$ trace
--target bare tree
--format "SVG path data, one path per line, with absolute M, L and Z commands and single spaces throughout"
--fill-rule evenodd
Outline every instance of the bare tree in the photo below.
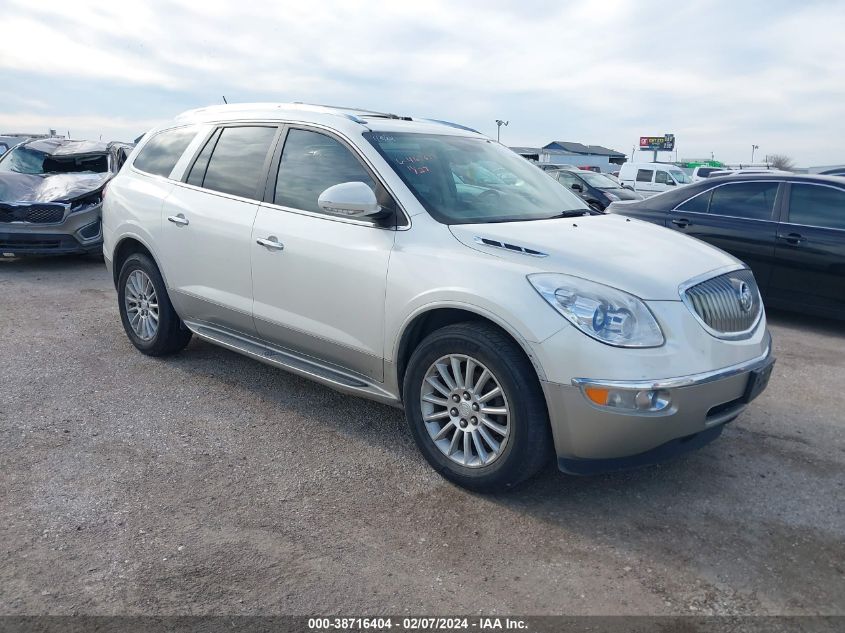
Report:
M 768 156 L 768 163 L 777 170 L 790 171 L 794 170 L 795 166 L 794 162 L 789 156 L 780 154 L 772 154 Z

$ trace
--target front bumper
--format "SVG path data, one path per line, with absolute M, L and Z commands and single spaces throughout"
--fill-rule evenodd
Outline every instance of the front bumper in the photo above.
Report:
M 714 371 L 660 380 L 644 380 L 632 381 L 575 379 L 568 385 L 542 381 L 550 417 L 559 467 L 565 472 L 580 474 L 620 469 L 652 463 L 697 448 L 718 437 L 724 424 L 732 420 L 744 410 L 750 399 L 748 392 L 750 376 L 763 370 L 774 362 L 769 341 L 763 354 L 754 359 Z M 670 394 L 670 404 L 664 411 L 642 412 L 596 405 L 586 397 L 583 390 L 588 385 L 610 388 L 662 390 Z M 751 397 L 759 395 L 759 389 Z
M 102 251 L 101 205 L 96 205 L 81 211 L 66 214 L 60 223 L 42 224 L 23 222 L 0 222 L 0 257 L 35 255 L 58 255 L 78 253 L 90 253 Z

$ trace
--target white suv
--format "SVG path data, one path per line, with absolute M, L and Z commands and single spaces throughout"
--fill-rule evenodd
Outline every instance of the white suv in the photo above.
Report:
M 752 273 L 738 260 L 699 241 L 622 216 L 600 214 L 523 158 L 471 129 L 451 123 L 364 111 L 296 104 L 255 104 L 212 107 L 188 112 L 147 134 L 106 192 L 103 216 L 105 259 L 115 279 L 123 325 L 131 342 L 146 355 L 167 355 L 183 349 L 192 335 L 353 394 L 404 407 L 413 436 L 430 465 L 452 481 L 479 490 L 502 490 L 536 473 L 554 453 L 563 472 L 582 474 L 649 463 L 708 443 L 766 386 L 773 362 L 763 307 Z

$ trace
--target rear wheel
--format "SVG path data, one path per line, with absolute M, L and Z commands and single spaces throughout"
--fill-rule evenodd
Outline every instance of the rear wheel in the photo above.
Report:
M 518 345 L 505 333 L 495 326 L 474 322 L 446 326 L 429 335 L 413 353 L 404 380 L 404 394 L 406 417 L 416 442 L 429 463 L 446 478 L 462 486 L 479 491 L 504 491 L 532 477 L 549 459 L 551 452 L 551 438 L 545 402 L 532 366 Z
M 136 253 L 129 256 L 122 266 L 118 281 L 118 294 L 121 319 L 128 337 L 135 347 L 143 353 L 152 356 L 161 356 L 176 353 L 185 347 L 191 338 L 191 332 L 184 327 L 170 302 L 163 279 L 155 263 L 146 254 Z

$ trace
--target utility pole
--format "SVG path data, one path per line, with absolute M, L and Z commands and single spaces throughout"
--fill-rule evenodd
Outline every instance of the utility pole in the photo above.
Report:
M 754 161 L 754 155 L 756 150 L 759 149 L 759 145 L 753 144 L 752 143 L 752 147 L 751 162 L 753 165 Z
M 497 128 L 497 142 L 500 142 L 500 132 L 502 125 L 506 126 L 510 123 L 508 122 L 510 121 L 496 120 Z

